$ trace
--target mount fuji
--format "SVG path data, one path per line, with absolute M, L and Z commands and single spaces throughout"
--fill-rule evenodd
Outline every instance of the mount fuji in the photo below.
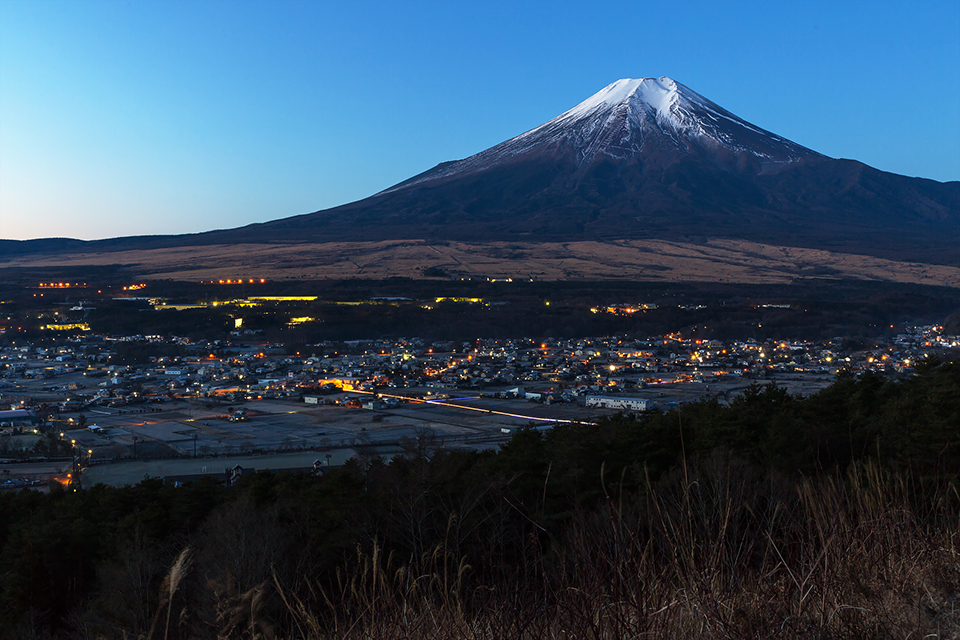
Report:
M 775 171 L 780 165 L 823 156 L 748 123 L 670 78 L 621 79 L 547 123 L 469 158 L 447 164 L 383 192 L 387 193 L 451 176 L 461 176 L 491 168 L 529 154 L 572 154 L 577 168 L 581 169 L 601 160 L 617 162 L 643 162 L 662 165 L 677 161 L 684 156 L 734 165 L 745 162 L 760 170 Z
M 327 210 L 227 232 L 236 240 L 250 236 L 273 241 L 336 239 L 353 241 L 410 238 L 468 241 L 508 240 L 547 241 L 653 239 L 688 241 L 722 238 L 858 253 L 889 258 L 960 264 L 960 182 L 945 183 L 887 173 L 852 160 L 832 159 L 752 124 L 668 77 L 618 80 L 547 123 L 465 159 L 445 163 L 361 201 Z
M 330 209 L 237 228 L 189 235 L 122 238 L 89 242 L 60 239 L 21 242 L 0 241 L 0 253 L 10 256 L 42 253 L 109 252 L 180 247 L 256 245 L 259 252 L 278 246 L 290 247 L 344 243 L 419 244 L 467 243 L 474 247 L 506 242 L 528 247 L 594 243 L 598 246 L 664 242 L 693 247 L 720 242 L 863 256 L 888 261 L 960 267 L 960 182 L 940 182 L 883 172 L 856 161 L 830 158 L 746 121 L 673 79 L 661 77 L 619 80 L 546 123 L 467 158 L 444 163 L 360 201 Z M 386 274 L 392 258 L 379 256 Z M 343 258 L 349 269 L 358 264 L 354 258 Z

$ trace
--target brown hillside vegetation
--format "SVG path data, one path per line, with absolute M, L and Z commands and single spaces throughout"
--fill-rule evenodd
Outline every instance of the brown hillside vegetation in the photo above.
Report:
M 335 585 L 315 587 L 324 604 L 315 611 L 292 594 L 282 597 L 304 638 L 315 640 L 419 638 L 523 639 L 626 638 L 906 638 L 915 636 L 945 639 L 960 638 L 960 553 L 955 514 L 941 511 L 951 499 L 936 495 L 919 514 L 909 506 L 910 483 L 905 476 L 886 476 L 875 466 L 851 470 L 846 478 L 836 477 L 803 483 L 796 495 L 775 476 L 759 477 L 745 465 L 716 456 L 678 471 L 650 489 L 644 505 L 610 501 L 603 510 L 576 518 L 565 535 L 560 553 L 547 555 L 533 539 L 521 560 L 523 579 L 516 584 L 470 585 L 477 569 L 441 544 L 419 558 L 403 561 L 376 548 L 358 556 L 350 571 L 339 571 Z M 947 518 L 943 526 L 933 526 L 929 516 Z M 270 586 L 285 594 L 285 586 L 275 581 Z
M 409 277 L 418 278 L 440 271 L 445 277 L 532 278 L 539 280 L 577 280 L 626 279 L 638 281 L 683 282 L 791 283 L 805 278 L 870 280 L 954 287 L 960 288 L 960 267 L 888 260 L 869 256 L 734 240 L 714 240 L 703 244 L 654 240 L 551 242 L 500 242 L 480 244 L 452 241 L 396 240 L 373 242 L 333 242 L 329 243 L 212 245 L 103 252 L 22 255 L 0 260 L 0 269 L 51 267 L 69 268 L 115 266 L 130 277 L 181 281 L 257 277 L 275 280 Z

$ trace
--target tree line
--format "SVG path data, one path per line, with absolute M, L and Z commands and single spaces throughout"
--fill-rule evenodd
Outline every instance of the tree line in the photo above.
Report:
M 831 386 L 809 397 L 793 396 L 777 385 L 753 385 L 728 404 L 706 399 L 663 412 L 605 417 L 592 424 L 559 425 L 549 430 L 522 429 L 496 451 L 452 450 L 423 432 L 391 460 L 361 454 L 325 475 L 255 473 L 230 487 L 205 479 L 177 487 L 149 478 L 134 486 L 0 493 L 0 638 L 221 638 L 556 637 L 559 630 L 585 637 L 669 636 L 714 637 L 703 629 L 723 629 L 728 637 L 783 637 L 902 637 L 915 630 L 960 628 L 960 616 L 948 607 L 960 593 L 958 475 L 960 471 L 960 361 L 926 363 L 910 378 L 895 381 L 875 374 L 841 374 Z

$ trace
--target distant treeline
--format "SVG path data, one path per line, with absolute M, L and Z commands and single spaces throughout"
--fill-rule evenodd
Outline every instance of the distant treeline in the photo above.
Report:
M 750 387 L 728 405 L 703 400 L 671 411 L 600 419 L 596 425 L 562 425 L 546 431 L 523 429 L 497 451 L 450 450 L 424 432 L 391 461 L 362 455 L 324 475 L 255 473 L 229 488 L 205 479 L 176 488 L 152 478 L 130 487 L 0 494 L 0 638 L 479 638 L 750 637 L 819 638 L 952 637 L 960 631 L 960 539 L 960 362 L 925 362 L 910 379 L 894 381 L 874 375 L 841 375 L 832 386 L 808 398 L 792 396 L 776 385 Z
M 640 338 L 677 331 L 696 337 L 726 339 L 764 338 L 785 339 L 822 339 L 841 335 L 869 340 L 902 331 L 903 323 L 945 323 L 947 333 L 960 332 L 960 290 L 940 287 L 856 281 L 806 280 L 787 285 L 699 284 L 617 282 L 534 282 L 420 281 L 399 279 L 381 281 L 280 282 L 251 285 L 200 285 L 196 283 L 154 282 L 138 293 L 184 303 L 228 301 L 249 296 L 318 296 L 316 301 L 287 302 L 240 310 L 234 306 L 155 311 L 146 300 L 116 300 L 117 293 L 107 291 L 100 297 L 91 290 L 46 290 L 43 297 L 33 297 L 31 290 L 0 284 L 0 293 L 8 303 L 5 310 L 17 318 L 17 331 L 9 331 L 0 342 L 51 336 L 42 326 L 53 321 L 52 305 L 87 299 L 89 310 L 70 312 L 60 304 L 55 307 L 61 318 L 87 323 L 93 332 L 120 335 L 176 335 L 199 339 L 229 339 L 237 317 L 242 317 L 242 329 L 258 330 L 257 338 L 299 346 L 320 342 L 384 337 L 417 336 L 433 340 L 466 340 L 479 338 L 569 337 L 626 334 Z M 640 303 L 657 304 L 658 308 L 629 316 L 590 312 L 591 308 Z M 375 298 L 407 298 L 411 300 L 352 306 L 333 304 L 344 301 L 369 301 Z M 438 297 L 481 298 L 485 303 L 432 303 Z M 311 316 L 312 321 L 289 326 L 290 318 Z M 45 309 L 48 315 L 40 318 L 36 311 Z

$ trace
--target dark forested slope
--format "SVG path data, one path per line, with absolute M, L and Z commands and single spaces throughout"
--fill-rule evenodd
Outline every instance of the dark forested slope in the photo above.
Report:
M 330 638 L 453 637 L 546 638 L 562 630 L 618 637 L 643 635 L 711 637 L 704 629 L 722 627 L 729 637 L 865 638 L 960 630 L 960 617 L 949 606 L 960 594 L 957 481 L 960 470 L 960 362 L 926 364 L 909 380 L 842 376 L 832 386 L 809 398 L 792 397 L 776 386 L 752 387 L 726 407 L 711 401 L 690 404 L 675 412 L 605 418 L 596 425 L 567 425 L 549 431 L 521 430 L 497 452 L 447 451 L 425 434 L 391 462 L 363 455 L 324 476 L 254 474 L 230 489 L 205 480 L 177 488 L 152 479 L 131 487 L 0 494 L 0 637 Z

